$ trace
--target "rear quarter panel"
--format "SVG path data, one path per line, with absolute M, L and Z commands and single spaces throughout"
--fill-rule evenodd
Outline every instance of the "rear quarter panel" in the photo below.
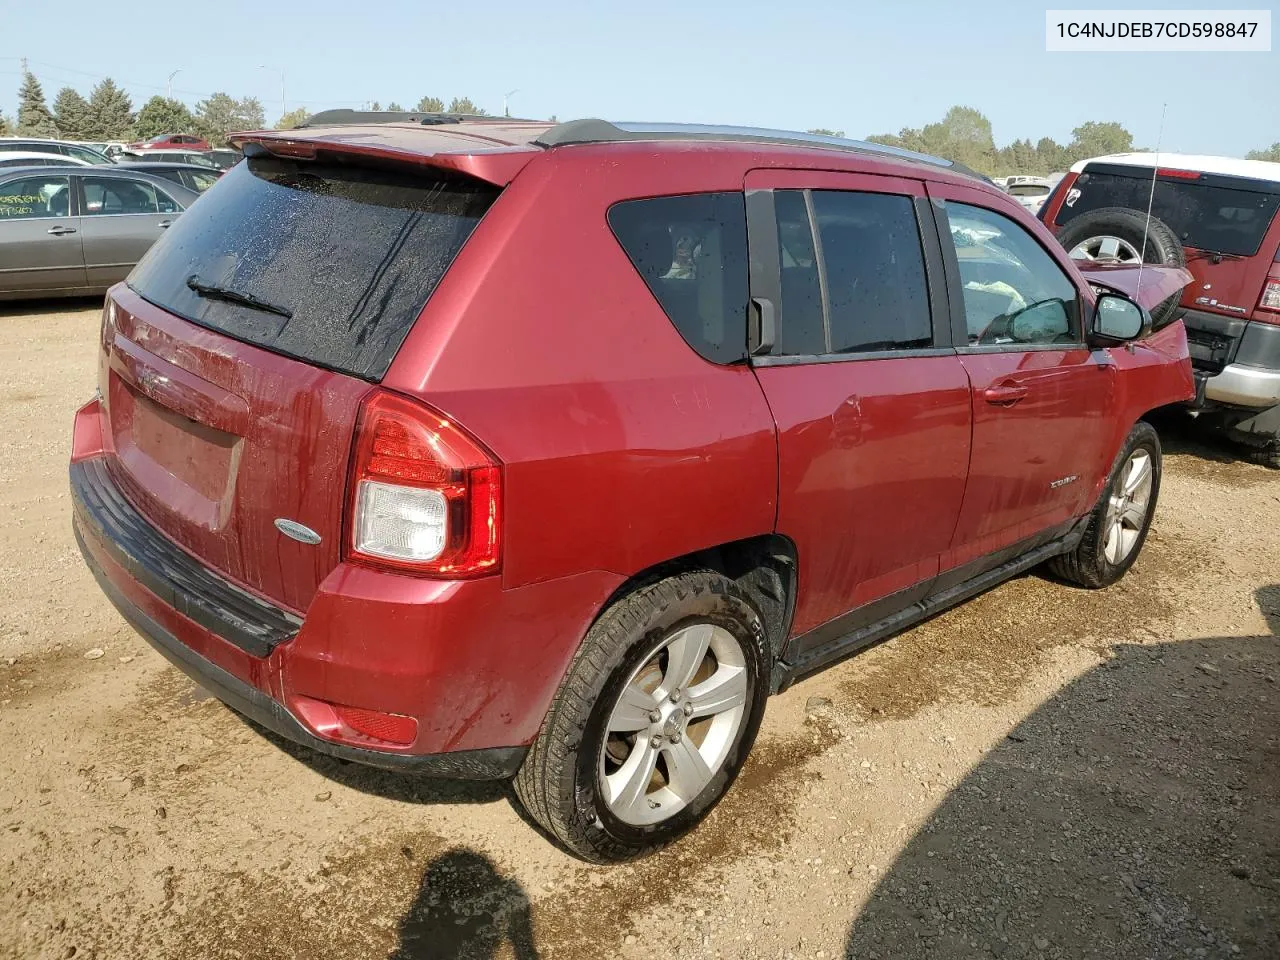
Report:
M 384 385 L 422 398 L 454 418 L 498 454 L 504 469 L 503 582 L 509 588 L 595 570 L 628 576 L 665 560 L 718 544 L 772 531 L 775 520 L 777 452 L 772 418 L 756 379 L 746 365 L 720 366 L 704 361 L 680 337 L 609 230 L 606 211 L 617 200 L 674 193 L 742 190 L 742 169 L 710 151 L 688 150 L 681 159 L 679 179 L 671 176 L 671 158 L 637 145 L 620 165 L 617 148 L 570 147 L 530 162 L 483 220 L 439 287 L 394 362 Z

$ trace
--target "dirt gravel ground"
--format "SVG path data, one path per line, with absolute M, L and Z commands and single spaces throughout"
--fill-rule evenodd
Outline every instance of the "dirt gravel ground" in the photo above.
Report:
M 621 868 L 590 868 L 558 851 L 523 820 L 502 786 L 441 785 L 358 768 L 287 745 L 242 721 L 155 655 L 115 614 L 82 565 L 70 534 L 65 468 L 71 412 L 92 393 L 97 305 L 83 303 L 0 309 L 0 413 L 6 428 L 0 470 L 0 957 L 27 958 L 629 958 L 1094 958 L 1280 958 L 1280 474 L 1234 460 L 1228 451 L 1172 436 L 1159 512 L 1144 554 L 1126 581 L 1102 594 L 1074 590 L 1035 576 L 1021 578 L 773 699 L 755 755 L 728 799 L 698 831 L 660 856 Z

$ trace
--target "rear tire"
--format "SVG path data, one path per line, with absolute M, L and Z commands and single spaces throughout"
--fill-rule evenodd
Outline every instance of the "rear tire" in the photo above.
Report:
M 1059 578 L 1083 587 L 1095 589 L 1108 586 L 1119 580 L 1136 560 L 1145 542 L 1158 499 L 1162 470 L 1162 454 L 1158 435 L 1150 424 L 1139 420 L 1130 433 L 1115 460 L 1102 495 L 1090 515 L 1084 535 L 1075 549 L 1048 561 L 1049 570 Z
M 627 860 L 656 850 L 697 824 L 727 792 L 754 742 L 767 698 L 771 660 L 762 618 L 739 585 L 716 572 L 691 571 L 641 587 L 609 607 L 592 626 L 569 667 L 539 733 L 514 781 L 516 795 L 530 816 L 565 847 L 585 860 L 601 863 Z
M 1116 262 L 1137 263 L 1140 258 L 1146 264 L 1182 267 L 1186 265 L 1185 252 L 1180 239 L 1174 231 L 1160 219 L 1151 216 L 1149 223 L 1145 212 L 1128 208 L 1112 207 L 1098 209 L 1072 219 L 1058 232 L 1058 240 L 1073 258 L 1086 261 L 1104 262 L 1100 254 L 1114 253 Z M 1158 329 L 1174 319 L 1178 313 L 1181 295 L 1181 290 L 1150 310 L 1154 328 Z M 1103 244 L 1106 238 L 1113 238 L 1117 243 Z

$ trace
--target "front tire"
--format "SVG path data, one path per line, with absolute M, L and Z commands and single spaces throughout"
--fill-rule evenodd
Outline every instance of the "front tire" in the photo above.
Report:
M 1134 426 L 1116 459 L 1101 497 L 1091 513 L 1084 535 L 1075 549 L 1048 561 L 1049 570 L 1060 578 L 1081 586 L 1094 589 L 1108 586 L 1119 580 L 1135 562 L 1146 540 L 1158 498 L 1162 473 L 1162 453 L 1158 434 L 1150 424 L 1140 421 Z
M 622 861 L 656 850 L 697 824 L 728 791 L 754 741 L 767 699 L 770 657 L 762 619 L 745 593 L 732 580 L 711 571 L 691 571 L 644 586 L 611 605 L 592 627 L 566 673 L 541 730 L 515 780 L 515 793 L 531 817 L 573 853 L 592 862 Z

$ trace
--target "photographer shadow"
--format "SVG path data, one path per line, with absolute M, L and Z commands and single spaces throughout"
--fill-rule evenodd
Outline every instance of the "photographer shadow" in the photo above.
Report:
M 1113 658 L 1071 683 L 1011 731 L 947 796 L 880 881 L 847 934 L 848 960 L 957 960 L 977 957 L 1052 958 L 1280 957 L 1280 707 L 1280 586 L 1272 585 L 1255 594 L 1271 631 L 1262 635 L 1116 646 Z

